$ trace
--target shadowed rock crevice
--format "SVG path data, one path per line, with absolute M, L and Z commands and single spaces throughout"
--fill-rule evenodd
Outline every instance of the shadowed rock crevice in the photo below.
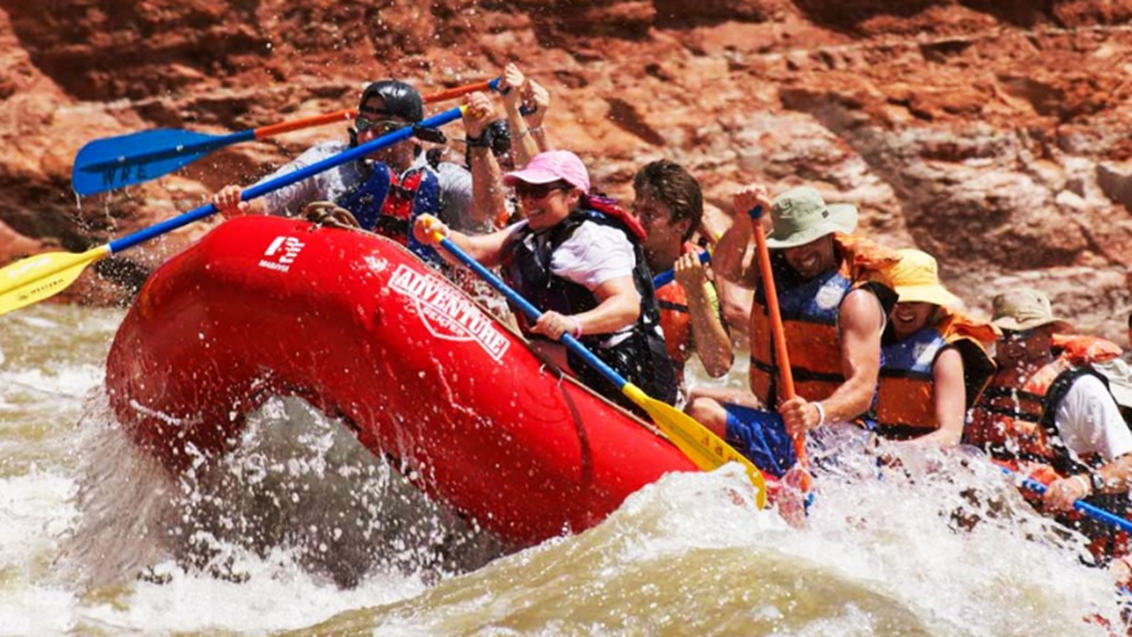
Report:
M 609 118 L 614 124 L 640 138 L 651 145 L 658 146 L 664 145 L 666 141 L 664 137 L 647 123 L 635 106 L 623 100 L 615 98 L 606 99 L 609 105 Z

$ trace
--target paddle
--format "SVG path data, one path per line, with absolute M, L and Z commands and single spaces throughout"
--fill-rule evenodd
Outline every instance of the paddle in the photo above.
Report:
M 1110 512 L 1090 504 L 1079 498 L 1073 503 L 1074 508 L 1095 519 L 1132 534 L 1132 521 L 1120 517 Z M 1012 478 L 1019 479 L 1022 486 L 1040 495 L 1044 494 L 1048 490 L 1046 485 L 1033 479 L 1023 477 L 1005 468 L 1001 468 L 1004 473 Z
M 762 206 L 756 206 L 749 211 L 755 237 L 760 269 L 760 278 L 763 283 L 771 326 L 777 364 L 783 394 L 788 401 L 796 396 L 785 336 L 764 228 L 761 219 L 763 212 Z M 811 490 L 812 479 L 808 470 L 808 463 L 805 453 L 805 435 L 794 436 L 794 448 L 797 460 L 797 468 L 788 471 L 786 475 L 796 478 L 791 481 L 784 476 L 784 482 L 791 483 L 795 482 L 804 494 Z
M 178 129 L 157 129 L 91 141 L 83 146 L 75 158 L 72 174 L 72 187 L 79 195 L 86 196 L 148 181 L 170 173 L 222 148 L 247 141 L 266 139 L 287 132 L 351 119 L 357 114 L 354 108 L 275 124 L 225 135 L 214 135 Z M 425 104 L 444 101 L 477 91 L 497 90 L 500 78 L 450 89 L 424 97 Z
M 87 265 L 218 212 L 211 202 L 194 210 L 82 253 L 45 253 L 33 256 L 0 269 L 0 315 L 43 300 L 57 294 L 75 281 Z M 243 190 L 240 200 L 248 201 L 302 180 L 333 167 L 364 157 L 374 152 L 406 140 L 414 134 L 414 127 L 405 127 L 363 144 L 276 178 Z M 417 126 L 428 128 L 441 126 L 461 117 L 463 107 L 457 107 L 424 120 Z
M 654 288 L 658 289 L 663 286 L 673 281 L 675 276 L 673 268 L 653 277 L 653 282 Z M 711 253 L 705 250 L 698 255 L 700 263 L 707 264 L 711 262 Z
M 743 465 L 751 481 L 758 489 L 756 500 L 759 508 L 764 508 L 766 500 L 766 488 L 764 476 L 752 463 L 705 427 L 681 411 L 661 401 L 649 397 L 638 387 L 628 381 L 591 352 L 570 334 L 563 334 L 561 340 L 570 350 L 581 357 L 611 382 L 618 386 L 625 396 L 648 413 L 659 428 L 684 454 L 703 470 L 713 470 L 729 462 L 737 462 Z M 439 244 L 516 305 L 530 318 L 536 321 L 543 313 L 442 234 L 436 233 Z

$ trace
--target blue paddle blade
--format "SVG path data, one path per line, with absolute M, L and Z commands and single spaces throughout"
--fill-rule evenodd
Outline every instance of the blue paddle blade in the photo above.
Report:
M 110 138 L 95 140 L 83 146 L 76 157 L 72 173 L 72 186 L 79 195 L 86 196 L 148 181 L 170 173 L 220 148 L 243 141 L 254 139 L 254 130 L 220 136 L 174 129 L 156 129 Z

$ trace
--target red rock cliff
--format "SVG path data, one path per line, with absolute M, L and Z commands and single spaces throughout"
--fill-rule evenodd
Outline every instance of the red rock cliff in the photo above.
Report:
M 1038 284 L 1084 329 L 1122 340 L 1123 321 L 1132 303 L 1128 279 L 1132 250 L 1132 117 L 1131 0 L 908 0 L 700 0 L 525 0 L 420 2 L 405 0 L 56 0 L 0 0 L 0 262 L 43 248 L 80 250 L 199 206 L 205 194 L 231 181 L 248 183 L 316 139 L 342 133 L 331 127 L 220 151 L 180 173 L 145 185 L 78 201 L 70 188 L 70 165 L 86 141 L 158 126 L 224 133 L 352 106 L 364 80 L 393 76 L 410 79 L 426 92 L 497 75 L 503 63 L 514 60 L 552 90 L 551 135 L 586 158 L 600 188 L 625 197 L 636 166 L 662 156 L 682 162 L 702 180 L 711 203 L 725 209 L 736 184 L 763 179 L 775 190 L 804 181 L 862 208 L 863 229 L 896 247 L 917 246 L 938 255 L 945 280 L 977 311 L 985 312 L 992 294 L 1020 283 Z M 127 282 L 207 228 L 204 223 L 126 254 L 98 270 L 112 280 Z M 105 298 L 108 284 L 92 278 L 74 290 Z

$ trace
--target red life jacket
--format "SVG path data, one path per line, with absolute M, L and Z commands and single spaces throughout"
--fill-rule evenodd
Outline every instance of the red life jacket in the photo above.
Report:
M 1090 367 L 1090 363 L 1111 359 L 1113 352 L 1119 353 L 1119 346 L 1095 337 L 1075 335 L 1063 335 L 1055 339 L 1056 358 L 1033 374 L 1019 388 L 1005 381 L 1006 372 L 997 374 L 972 412 L 972 418 L 965 432 L 964 442 L 981 447 L 997 462 L 1017 472 L 1025 473 L 1046 485 L 1059 478 L 1087 472 L 1102 463 L 1101 458 L 1090 455 L 1072 455 L 1061 441 L 1053 420 L 1058 405 L 1072 384 L 1083 374 L 1095 374 L 1108 384 L 1104 377 Z M 1057 517 L 1061 523 L 1081 531 L 1091 540 L 1090 550 L 1100 562 L 1128 553 L 1128 535 L 1075 512 Z M 1090 495 L 1085 501 L 1122 517 L 1129 517 L 1130 505 L 1127 494 Z M 1029 490 L 1022 494 L 1038 508 L 1041 498 Z

